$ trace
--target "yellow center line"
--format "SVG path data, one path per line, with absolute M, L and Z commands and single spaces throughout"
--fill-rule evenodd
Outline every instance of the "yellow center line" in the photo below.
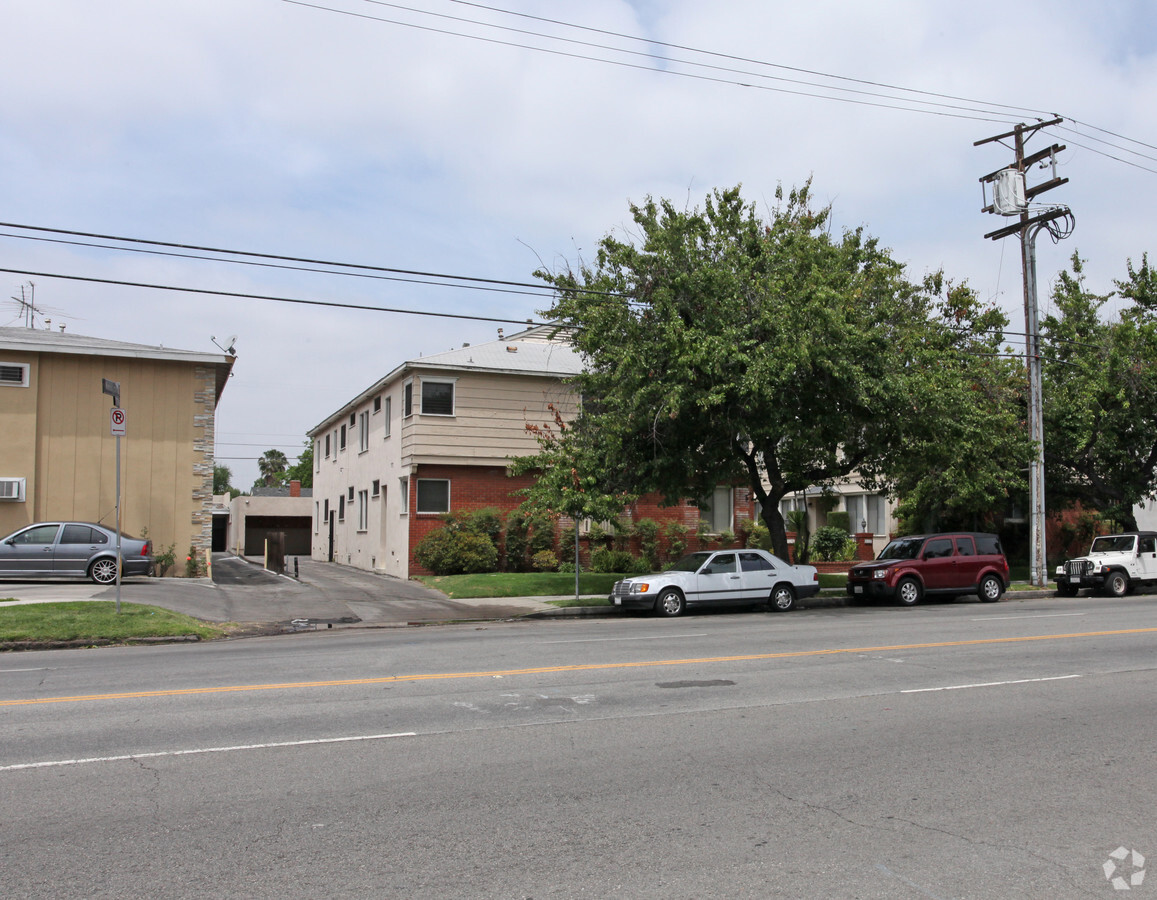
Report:
M 0 701 L 0 707 L 76 702 L 239 692 L 401 683 L 439 680 L 501 677 L 587 671 L 769 660 L 847 654 L 860 654 L 941 648 L 1144 634 L 1157 632 L 1157 627 L 1135 629 L 949 641 L 850 648 L 831 648 L 771 653 L 662 660 L 584 664 L 453 673 L 430 673 L 369 678 L 209 687 L 83 695 L 62 697 L 17 699 Z

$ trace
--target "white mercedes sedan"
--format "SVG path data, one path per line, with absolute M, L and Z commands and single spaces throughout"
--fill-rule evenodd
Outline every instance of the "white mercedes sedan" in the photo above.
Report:
M 815 595 L 819 590 L 818 572 L 813 566 L 791 565 L 768 552 L 757 549 L 738 550 L 704 551 L 688 554 L 663 573 L 623 579 L 615 584 L 609 599 L 612 605 L 627 609 L 653 610 L 659 615 L 671 617 L 681 615 L 689 606 L 725 606 L 743 604 L 766 604 L 774 611 L 788 611 L 794 607 L 797 600 Z

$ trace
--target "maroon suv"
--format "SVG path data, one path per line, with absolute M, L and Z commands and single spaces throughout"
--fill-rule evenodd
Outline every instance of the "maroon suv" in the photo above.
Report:
M 891 541 L 873 562 L 857 564 L 850 571 L 846 589 L 852 599 L 895 599 L 903 605 L 915 605 L 926 595 L 976 594 L 984 602 L 998 602 L 1008 584 L 1009 568 L 998 537 L 987 533 L 942 533 L 900 537 Z

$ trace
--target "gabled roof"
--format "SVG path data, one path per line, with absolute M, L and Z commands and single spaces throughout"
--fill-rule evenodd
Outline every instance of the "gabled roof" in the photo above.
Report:
M 479 372 L 565 379 L 580 374 L 583 368 L 580 354 L 564 339 L 545 339 L 542 327 L 525 331 L 499 340 L 476 345 L 470 345 L 436 354 L 407 360 L 348 402 L 333 412 L 307 432 L 311 437 L 324 430 L 333 421 L 344 416 L 403 375 L 413 372 Z
M 211 366 L 216 368 L 216 394 L 219 399 L 236 357 L 225 354 L 184 350 L 117 341 L 85 335 L 22 327 L 0 327 L 0 352 L 11 351 L 111 357 L 116 358 L 159 360 Z

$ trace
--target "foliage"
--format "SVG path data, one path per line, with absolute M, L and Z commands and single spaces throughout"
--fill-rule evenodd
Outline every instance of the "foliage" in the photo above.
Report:
M 186 577 L 193 578 L 200 577 L 203 573 L 203 567 L 200 553 L 195 546 L 191 544 L 189 550 L 185 563 L 185 571 Z
M 667 522 L 661 530 L 667 546 L 667 557 L 671 560 L 678 560 L 683 556 L 687 548 L 689 529 L 680 522 Z
M 232 474 L 231 470 L 228 466 L 220 465 L 214 465 L 213 494 L 220 495 L 230 492 Z
M 254 488 L 261 487 L 273 487 L 283 482 L 287 466 L 287 458 L 282 451 L 275 449 L 268 449 L 258 460 L 259 477 L 254 483 Z
M 719 544 L 723 547 L 729 547 L 736 542 L 736 536 L 734 532 L 729 529 L 724 529 L 719 533 L 718 538 Z
M 748 533 L 745 546 L 767 550 L 771 549 L 770 535 L 766 525 L 759 522 L 753 522 Z
M 163 549 L 158 546 L 153 547 L 154 570 L 157 576 L 162 577 L 174 566 L 176 558 L 175 555 L 175 543 L 171 543 L 168 547 Z
M 631 571 L 635 564 L 635 559 L 628 551 L 601 548 L 591 553 L 590 564 L 590 571 L 597 573 L 625 573 Z
M 517 508 L 509 513 L 506 520 L 505 548 L 506 556 L 505 567 L 507 571 L 517 572 L 526 570 L 526 561 L 528 548 L 529 518 L 526 512 Z
M 794 564 L 806 564 L 809 560 L 809 533 L 808 512 L 804 509 L 791 509 L 787 515 L 787 523 L 789 527 L 796 535 L 794 547 Z M 787 555 L 783 554 L 781 558 L 787 559 Z M 776 555 L 780 555 L 777 551 Z
M 430 533 L 419 542 L 414 551 L 415 558 L 420 565 L 438 575 L 452 575 L 496 571 L 498 562 L 498 553 L 493 543 L 484 534 L 447 526 Z
M 648 518 L 644 518 L 635 523 L 634 530 L 639 539 L 640 551 L 647 562 L 652 571 L 657 571 L 661 565 L 659 536 L 661 529 L 655 520 Z
M 849 535 L 852 531 L 850 519 L 850 514 L 846 511 L 832 511 L 827 514 L 827 524 L 840 529 Z
M 592 441 L 575 430 L 555 405 L 547 404 L 553 421 L 541 424 L 527 423 L 526 428 L 540 446 L 537 455 L 512 458 L 509 472 L 513 476 L 533 474 L 535 479 L 530 486 L 521 490 L 524 509 L 550 521 L 563 514 L 578 522 L 589 519 L 595 522 L 613 521 L 637 495 L 629 489 L 606 490 L 602 486 L 606 481 L 605 467 Z
M 827 525 L 817 529 L 810 542 L 810 549 L 820 561 L 840 561 L 854 558 L 856 547 L 855 542 L 846 529 L 833 525 Z
M 296 463 L 287 469 L 282 482 L 287 483 L 294 480 L 299 481 L 303 488 L 312 488 L 313 484 L 314 460 L 314 451 L 313 442 L 307 439 Z
M 534 571 L 547 572 L 559 571 L 559 560 L 557 555 L 551 550 L 542 550 L 534 554 L 532 561 L 532 567 Z
M 570 333 L 587 366 L 575 381 L 586 403 L 570 431 L 583 451 L 594 492 L 659 491 L 669 503 L 686 496 L 705 496 L 718 484 L 744 477 L 759 502 L 777 554 L 786 555 L 786 534 L 778 503 L 787 494 L 830 484 L 858 469 L 887 481 L 901 448 L 908 454 L 929 449 L 919 434 L 938 435 L 942 421 L 957 417 L 962 400 L 977 405 L 970 381 L 961 386 L 961 372 L 984 372 L 976 354 L 993 346 L 990 331 L 1000 314 L 953 304 L 942 311 L 936 304 L 943 281 L 934 276 L 917 285 L 905 280 L 902 266 L 860 229 L 832 237 L 829 209 L 813 210 L 809 184 L 785 195 L 782 189 L 766 223 L 741 198 L 739 188 L 713 192 L 701 211 L 652 200 L 631 207 L 637 242 L 609 235 L 600 242 L 595 262 L 556 273 L 536 273 L 556 288 L 555 303 L 546 314 Z
M 1043 402 L 1045 437 L 1046 501 L 1051 511 L 1066 508 L 1078 502 L 1119 522 L 1124 530 L 1136 529 L 1134 505 L 1157 495 L 1157 278 L 1145 255 L 1139 268 L 1127 263 L 1128 279 L 1115 281 L 1119 298 L 1130 302 L 1116 318 L 1105 317 L 1103 308 L 1112 295 L 1094 295 L 1085 286 L 1082 259 L 1074 252 L 1070 271 L 1061 272 L 1052 292 L 1053 314 L 1042 318 Z
M 551 517 L 540 513 L 536 513 L 530 516 L 529 523 L 530 528 L 528 542 L 528 549 L 532 556 L 545 550 L 552 550 L 555 545 L 554 523 Z

